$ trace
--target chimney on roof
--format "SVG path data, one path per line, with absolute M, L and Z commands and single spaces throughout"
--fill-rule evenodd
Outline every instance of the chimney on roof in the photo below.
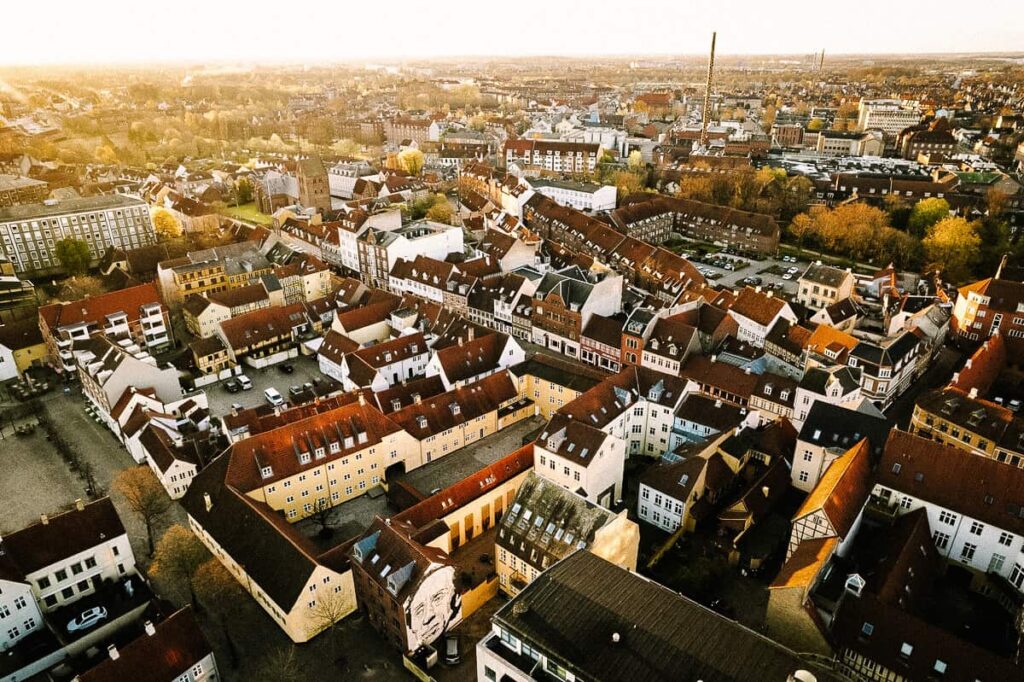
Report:
M 757 293 L 761 293 L 762 291 L 762 287 L 759 285 L 755 287 L 755 292 Z
M 470 326 L 467 330 L 467 340 L 469 341 L 473 341 L 474 339 L 474 331 L 473 327 Z
M 75 506 L 78 511 L 83 511 L 84 509 L 84 502 L 82 498 L 79 498 L 75 500 Z
M 621 641 L 621 637 L 619 633 L 617 632 L 613 632 L 611 638 L 612 643 L 615 644 L 619 643 Z
M 769 494 L 770 488 L 770 487 L 766 485 L 761 488 L 763 496 L 767 498 Z
M 149 619 L 144 622 L 144 630 L 147 635 L 151 636 L 155 635 L 155 628 L 153 624 Z
M 976 387 L 972 387 L 969 392 L 969 398 L 973 399 L 977 399 L 978 395 L 978 390 Z
M 774 293 L 773 291 L 767 291 L 766 293 L 766 297 L 768 298 L 772 298 Z
M 415 393 L 414 395 L 413 393 L 413 398 L 414 404 L 419 405 L 422 401 L 421 396 L 419 393 Z
M 209 493 L 204 493 L 203 495 L 204 505 L 207 512 L 211 511 L 213 506 L 212 499 Z
M 462 347 L 464 344 L 463 336 L 459 334 L 458 339 L 458 347 Z
M 365 395 L 363 391 L 359 391 L 358 396 L 358 401 L 360 406 L 365 406 L 366 404 L 366 399 Z
M 43 526 L 44 525 L 48 525 L 49 521 L 48 517 L 45 513 L 40 515 L 40 520 Z
M 111 660 L 117 660 L 119 657 L 119 653 L 117 648 L 115 644 L 110 644 L 107 648 L 108 654 Z

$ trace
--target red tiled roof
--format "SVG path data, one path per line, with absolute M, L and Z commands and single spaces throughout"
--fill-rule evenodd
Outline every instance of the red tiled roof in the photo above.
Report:
M 162 303 L 155 283 L 148 283 L 124 289 L 65 303 L 56 303 L 44 306 L 39 309 L 39 317 L 53 331 L 61 327 L 75 324 L 96 322 L 111 314 L 122 312 L 126 314 L 130 322 L 138 320 L 140 307 L 150 303 Z

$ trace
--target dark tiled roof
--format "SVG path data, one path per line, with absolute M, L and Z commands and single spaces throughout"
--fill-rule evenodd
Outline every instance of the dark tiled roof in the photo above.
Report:
M 48 518 L 46 524 L 41 521 L 3 537 L 2 546 L 14 559 L 21 570 L 27 574 L 94 547 L 122 535 L 126 532 L 109 497 L 105 497 L 88 504 L 81 510 L 74 509 Z
M 813 668 L 791 651 L 754 632 L 650 580 L 645 579 L 585 551 L 578 551 L 536 578 L 519 595 L 495 614 L 494 621 L 528 642 L 536 643 L 544 652 L 579 678 L 608 682 L 656 682 L 673 681 L 736 682 L 754 680 L 782 682 L 799 669 Z M 819 681 L 832 679 L 817 672 Z
M 1024 534 L 1024 470 L 941 443 L 893 429 L 886 444 L 876 475 L 879 484 L 1018 534 Z
M 156 625 L 153 635 L 144 632 L 140 636 L 119 650 L 119 657 L 115 660 L 108 657 L 93 668 L 78 677 L 79 682 L 127 682 L 131 680 L 145 680 L 153 682 L 172 682 L 187 672 L 197 663 L 213 652 L 205 638 L 190 606 L 186 606 Z

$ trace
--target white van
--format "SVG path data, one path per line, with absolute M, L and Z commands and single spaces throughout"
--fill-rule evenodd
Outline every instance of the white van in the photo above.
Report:
M 265 398 L 269 404 L 276 407 L 284 404 L 284 400 L 280 393 L 275 388 L 271 387 L 264 391 Z
M 245 374 L 241 374 L 236 377 L 236 380 L 240 386 L 244 390 L 249 390 L 253 388 L 253 383 Z

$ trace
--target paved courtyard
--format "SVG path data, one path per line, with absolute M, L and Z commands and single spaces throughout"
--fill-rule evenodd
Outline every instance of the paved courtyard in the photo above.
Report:
M 2 498 L 0 520 L 0 533 L 6 534 L 39 520 L 41 514 L 51 514 L 72 503 L 78 498 L 86 498 L 85 483 L 72 473 L 40 429 L 30 436 L 14 436 L 13 429 L 8 426 L 0 443 L 0 494 Z

